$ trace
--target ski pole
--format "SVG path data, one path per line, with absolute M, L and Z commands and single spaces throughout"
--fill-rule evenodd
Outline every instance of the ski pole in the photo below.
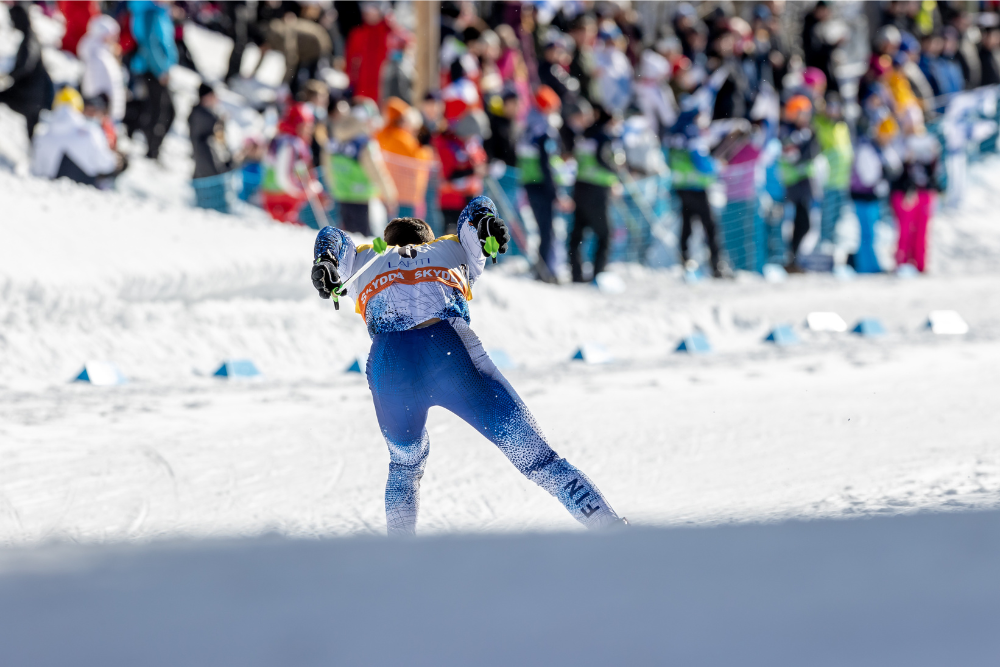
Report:
M 330 225 L 329 219 L 320 204 L 309 184 L 310 180 L 308 177 L 308 169 L 304 163 L 298 162 L 296 166 L 296 171 L 306 192 L 308 201 L 316 219 L 321 228 Z

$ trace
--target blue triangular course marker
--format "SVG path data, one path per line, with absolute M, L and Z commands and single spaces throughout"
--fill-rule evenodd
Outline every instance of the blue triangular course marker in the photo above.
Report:
M 96 386 L 107 386 L 124 384 L 128 381 L 118 368 L 113 364 L 109 362 L 89 361 L 84 366 L 80 373 L 72 381 L 89 383 Z
M 487 351 L 489 357 L 496 367 L 500 370 L 507 370 L 515 368 L 516 365 L 504 349 L 492 349 Z
M 799 343 L 799 339 L 797 335 L 789 325 L 779 325 L 772 330 L 764 340 L 767 342 L 771 342 L 779 346 L 787 346 L 794 345 Z
M 706 337 L 702 334 L 696 332 L 682 340 L 676 349 L 676 352 L 686 352 L 690 354 L 707 353 L 711 351 L 711 346 Z
M 874 337 L 884 335 L 886 331 L 880 320 L 873 318 L 862 318 L 852 330 L 853 333 L 866 337 Z
M 260 376 L 261 374 L 257 367 L 251 360 L 245 359 L 236 359 L 232 360 L 225 360 L 215 372 L 214 377 L 230 378 L 247 378 Z
M 346 373 L 362 373 L 362 370 L 360 362 L 356 357 L 353 361 L 345 370 Z
M 570 360 L 578 360 L 590 364 L 597 364 L 610 363 L 613 359 L 612 355 L 602 344 L 591 342 L 583 344 L 572 356 Z

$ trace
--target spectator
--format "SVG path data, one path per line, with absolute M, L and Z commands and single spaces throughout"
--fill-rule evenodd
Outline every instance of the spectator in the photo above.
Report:
M 957 39 L 954 35 L 954 29 L 948 28 L 944 33 L 949 36 L 948 46 L 951 57 L 944 57 L 944 51 L 946 47 L 946 38 L 940 35 L 931 35 L 923 39 L 920 61 L 920 68 L 930 84 L 936 98 L 933 107 L 938 114 L 943 112 L 947 101 L 953 95 L 961 91 L 964 84 L 960 66 L 953 56 L 957 51 Z
M 795 95 L 785 105 L 780 134 L 782 145 L 780 171 L 785 191 L 786 201 L 792 204 L 795 208 L 793 233 L 790 244 L 790 258 L 785 268 L 790 273 L 803 273 L 800 261 L 800 245 L 810 229 L 810 219 L 809 214 L 813 199 L 811 179 L 814 159 L 819 153 L 819 146 L 811 126 L 813 105 L 805 95 Z
M 552 33 L 543 46 L 542 55 L 542 60 L 539 64 L 538 78 L 541 85 L 546 85 L 559 95 L 561 102 L 565 105 L 569 99 L 579 94 L 580 90 L 580 83 L 568 73 L 567 66 L 569 59 L 561 36 L 556 33 Z
M 417 134 L 418 141 L 424 146 L 430 146 L 433 137 L 444 130 L 444 105 L 441 99 L 441 94 L 436 91 L 428 91 L 421 102 L 420 109 L 422 124 Z
M 389 51 L 381 72 L 381 79 L 380 100 L 386 100 L 392 96 L 402 100 L 408 104 L 412 103 L 412 93 L 414 81 L 416 76 L 415 63 L 415 43 L 399 33 L 394 32 L 389 35 Z
M 952 19 L 952 25 L 959 36 L 958 50 L 956 58 L 962 70 L 966 90 L 972 89 L 981 85 L 982 72 L 977 44 L 972 36 L 979 31 L 971 31 L 972 24 L 967 12 L 961 9 Z
M 871 131 L 860 136 L 852 169 L 850 189 L 859 223 L 860 235 L 859 247 L 849 262 L 858 273 L 878 273 L 882 271 L 874 249 L 875 227 L 880 220 L 881 200 L 885 198 L 889 191 L 888 178 L 895 178 L 903 166 L 890 145 L 897 131 L 894 119 L 887 117 L 880 123 L 871 125 Z
M 591 280 L 595 278 L 605 270 L 609 254 L 611 229 L 608 209 L 613 188 L 617 191 L 621 187 L 617 173 L 620 164 L 624 164 L 624 156 L 613 143 L 613 118 L 603 107 L 597 107 L 597 116 L 576 140 L 574 149 L 578 169 L 574 193 L 574 205 L 575 215 L 569 241 L 569 251 L 573 282 L 584 282 L 581 250 L 584 230 L 589 228 L 596 238 Z
M 389 39 L 394 30 L 386 17 L 382 2 L 362 2 L 361 6 L 363 23 L 351 31 L 346 41 L 345 52 L 347 72 L 354 95 L 381 102 L 379 85 L 382 67 L 389 51 Z
M 773 14 L 766 5 L 760 4 L 754 8 L 751 28 L 753 36 L 753 61 L 755 73 L 759 82 L 767 82 L 772 88 L 780 93 L 783 88 L 783 81 L 787 71 L 788 56 L 780 36 L 774 29 Z
M 232 157 L 226 145 L 223 122 L 214 110 L 218 100 L 212 86 L 202 83 L 198 90 L 199 101 L 192 109 L 188 118 L 189 134 L 191 139 L 194 164 L 193 178 L 198 179 L 216 176 L 228 172 L 232 167 Z
M 316 22 L 298 17 L 293 12 L 287 12 L 283 17 L 271 19 L 267 25 L 261 57 L 257 65 L 258 70 L 263 60 L 263 54 L 270 50 L 275 50 L 284 56 L 286 66 L 283 81 L 293 96 L 297 95 L 301 87 L 306 81 L 317 78 L 320 59 L 329 58 L 332 52 L 332 44 L 328 32 Z M 374 85 L 377 87 L 377 77 Z
M 887 68 L 883 76 L 888 90 L 892 98 L 894 112 L 904 125 L 911 126 L 923 126 L 924 121 L 922 107 L 909 82 L 901 67 L 909 60 L 908 54 L 901 50 L 896 54 L 891 67 Z
M 88 31 L 89 22 L 94 18 L 101 15 L 98 4 L 95 0 L 58 0 L 57 6 L 65 21 L 65 30 L 62 40 L 62 49 L 78 56 L 78 43 Z
M 1000 27 L 994 25 L 983 29 L 982 38 L 979 48 L 979 56 L 982 74 L 981 85 L 985 86 L 1000 84 Z
M 601 24 L 594 54 L 595 65 L 593 75 L 596 82 L 596 94 L 602 106 L 611 114 L 622 116 L 631 101 L 634 72 L 631 64 L 625 53 L 627 42 L 616 24 L 610 21 L 606 21 Z
M 854 155 L 850 130 L 843 117 L 843 109 L 839 94 L 831 90 L 819 106 L 814 122 L 819 147 L 829 166 L 823 194 L 820 242 L 833 242 L 836 228 L 841 216 L 842 209 L 847 200 Z
M 261 198 L 264 209 L 276 220 L 287 223 L 305 224 L 316 219 L 315 212 L 311 217 L 302 215 L 304 207 L 311 207 L 321 195 L 322 189 L 312 165 L 309 147 L 315 124 L 313 114 L 306 105 L 298 103 L 290 106 L 278 126 L 278 132 L 269 145 L 263 163 L 264 173 L 261 185 Z M 313 223 L 318 226 L 318 219 Z
M 331 192 L 340 209 L 340 229 L 371 236 L 369 202 L 373 197 L 380 196 L 391 213 L 399 206 L 396 188 L 386 168 L 378 142 L 372 139 L 371 130 L 372 113 L 364 103 L 352 107 L 351 113 L 335 122 L 332 128 L 333 136 L 328 149 L 331 171 Z
M 421 144 L 416 135 L 417 130 L 421 127 L 422 121 L 420 113 L 398 98 L 389 98 L 386 104 L 385 127 L 376 135 L 385 160 L 386 167 L 397 190 L 399 203 L 398 217 L 423 217 L 425 198 L 433 152 L 429 147 Z
M 122 121 L 126 112 L 125 85 L 121 65 L 116 55 L 120 31 L 118 23 L 109 16 L 101 15 L 91 20 L 86 34 L 79 42 L 78 52 L 85 67 L 81 84 L 81 92 L 86 99 L 105 94 L 109 101 L 109 112 L 112 119 L 117 122 Z
M 328 111 L 330 103 L 330 90 L 326 84 L 318 80 L 309 80 L 303 86 L 299 94 L 299 100 L 307 105 L 316 120 L 316 123 L 311 141 L 310 148 L 312 155 L 312 164 L 317 165 L 322 165 L 324 161 L 323 153 L 329 141 L 327 130 Z
M 938 170 L 940 145 L 921 128 L 907 130 L 903 150 L 903 167 L 898 177 L 891 182 L 890 202 L 900 227 L 896 257 L 897 267 L 909 263 L 923 274 L 926 267 L 927 228 L 933 206 L 935 193 L 938 189 Z
M 803 21 L 802 36 L 802 43 L 804 54 L 804 62 L 807 67 L 816 67 L 824 73 L 828 82 L 828 90 L 839 93 L 839 86 L 833 70 L 833 53 L 837 45 L 828 42 L 826 32 L 827 25 L 831 15 L 829 4 L 824 0 L 820 0 L 806 16 Z
M 7 88 L 0 90 L 0 103 L 6 104 L 15 112 L 25 117 L 29 139 L 33 138 L 41 110 L 47 109 L 52 105 L 54 94 L 54 87 L 42 59 L 42 47 L 33 30 L 25 4 L 18 3 L 8 9 L 12 27 L 23 35 L 20 45 L 16 54 L 13 67 L 6 77 L 0 76 L 7 81 Z
M 636 103 L 646 118 L 649 126 L 661 140 L 666 139 L 669 130 L 677 120 L 677 105 L 671 89 L 668 84 L 671 68 L 669 61 L 654 50 L 645 50 L 641 56 L 639 77 L 636 87 Z
M 506 82 L 517 92 L 521 99 L 530 99 L 531 91 L 528 69 L 520 49 L 520 44 L 513 29 L 508 25 L 502 24 L 496 27 L 496 33 L 500 40 L 501 45 L 500 56 L 495 64 L 502 81 Z M 527 117 L 528 109 L 524 110 L 517 120 L 522 121 Z
M 701 225 L 710 254 L 710 265 L 713 276 L 721 277 L 720 257 L 715 220 L 707 197 L 707 188 L 718 179 L 719 165 L 711 155 L 707 130 L 709 121 L 708 114 L 692 101 L 687 109 L 682 110 L 671 132 L 669 156 L 673 179 L 673 189 L 680 201 L 682 222 L 680 241 L 681 260 L 687 270 L 694 270 L 698 267 L 689 254 L 689 243 L 695 217 Z
M 921 49 L 919 42 L 912 35 L 906 34 L 901 41 L 900 54 L 906 57 L 900 57 L 898 66 L 901 73 L 906 79 L 917 98 L 921 108 L 924 113 L 933 111 L 934 105 L 934 90 L 929 80 L 920 67 Z
M 570 36 L 574 42 L 575 48 L 568 70 L 569 75 L 578 81 L 579 89 L 579 94 L 592 103 L 592 80 L 595 67 L 594 54 L 594 48 L 598 33 L 597 24 L 593 17 L 587 14 L 579 14 L 570 25 Z
M 519 114 L 520 106 L 518 93 L 512 88 L 506 88 L 502 93 L 489 96 L 486 107 L 487 115 L 490 126 L 490 137 L 484 141 L 484 149 L 487 157 L 491 163 L 498 163 L 511 167 L 516 167 L 518 162 L 516 146 L 518 138 L 516 120 Z
M 454 234 L 457 230 L 458 220 L 461 212 L 470 201 L 483 193 L 483 178 L 486 174 L 486 157 L 479 138 L 480 128 L 472 112 L 472 108 L 464 99 L 451 99 L 445 105 L 445 118 L 447 128 L 431 140 L 441 163 L 439 198 L 446 234 Z
M 175 118 L 175 111 L 168 87 L 170 68 L 179 62 L 174 39 L 174 31 L 169 10 L 164 3 L 129 0 L 128 6 L 132 17 L 131 30 L 136 42 L 137 50 L 131 62 L 131 71 L 137 77 L 133 91 L 138 99 L 138 112 L 134 127 L 130 128 L 130 132 L 136 129 L 142 130 L 147 142 L 147 158 L 158 160 L 161 145 Z
M 106 95 L 102 93 L 98 95 L 90 98 L 84 98 L 84 108 L 83 113 L 85 117 L 95 122 L 100 126 L 109 146 L 112 150 L 116 150 L 117 144 L 117 133 L 115 125 L 109 114 L 109 103 Z
M 77 91 L 71 88 L 63 88 L 55 98 L 53 111 L 33 139 L 31 174 L 45 178 L 54 179 L 64 177 L 79 183 L 100 187 L 111 187 L 114 179 L 126 166 L 122 157 L 111 149 L 99 124 L 88 120 L 83 114 L 84 106 L 83 99 Z
M 752 101 L 750 87 L 745 70 L 735 54 L 736 33 L 730 29 L 727 22 L 725 29 L 719 32 L 711 44 L 713 56 L 709 61 L 709 67 L 713 72 L 722 68 L 728 73 L 716 96 L 712 119 L 747 118 L 749 106 Z
M 228 63 L 225 81 L 230 84 L 233 79 L 241 75 L 241 67 L 245 50 L 250 41 L 262 42 L 258 34 L 259 30 L 256 22 L 251 15 L 251 9 L 248 2 L 244 1 L 234 1 L 219 3 L 224 17 L 222 32 L 232 39 L 234 43 Z M 253 36 L 258 38 L 253 40 Z
M 539 279 L 553 283 L 557 282 L 557 267 L 555 262 L 553 240 L 553 206 L 556 200 L 565 211 L 572 208 L 571 200 L 560 196 L 557 190 L 553 161 L 557 159 L 559 135 L 552 118 L 558 118 L 561 103 L 555 92 L 545 86 L 540 86 L 534 97 L 527 121 L 526 128 L 517 146 L 517 163 L 521 180 L 538 229 L 539 237 L 538 253 L 540 262 L 537 268 Z

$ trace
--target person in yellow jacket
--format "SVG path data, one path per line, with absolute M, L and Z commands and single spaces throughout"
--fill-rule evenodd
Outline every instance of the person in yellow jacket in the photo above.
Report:
M 416 134 L 422 123 L 421 113 L 399 98 L 392 97 L 387 100 L 384 116 L 385 126 L 376 135 L 386 167 L 397 190 L 399 206 L 397 217 L 422 217 L 424 213 L 426 191 L 433 158 L 433 150 L 429 147 L 421 145 Z
M 843 118 L 843 108 L 839 94 L 835 92 L 828 92 L 825 100 L 821 100 L 813 124 L 822 154 L 827 160 L 828 172 L 824 186 L 820 235 L 820 242 L 834 242 L 836 226 L 841 216 L 842 209 L 847 203 L 854 152 L 850 130 Z

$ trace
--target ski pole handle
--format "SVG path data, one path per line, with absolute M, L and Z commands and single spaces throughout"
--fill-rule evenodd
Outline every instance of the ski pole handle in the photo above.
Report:
M 492 259 L 492 261 L 495 265 L 497 261 L 497 253 L 499 249 L 499 245 L 498 242 L 494 236 L 488 236 L 484 243 L 484 250 Z
M 483 247 L 484 251 L 491 257 L 493 265 L 497 263 L 497 254 L 499 250 L 499 243 L 493 235 L 489 235 L 484 242 Z M 489 223 L 487 219 L 486 223 L 487 227 L 487 231 L 489 231 Z

